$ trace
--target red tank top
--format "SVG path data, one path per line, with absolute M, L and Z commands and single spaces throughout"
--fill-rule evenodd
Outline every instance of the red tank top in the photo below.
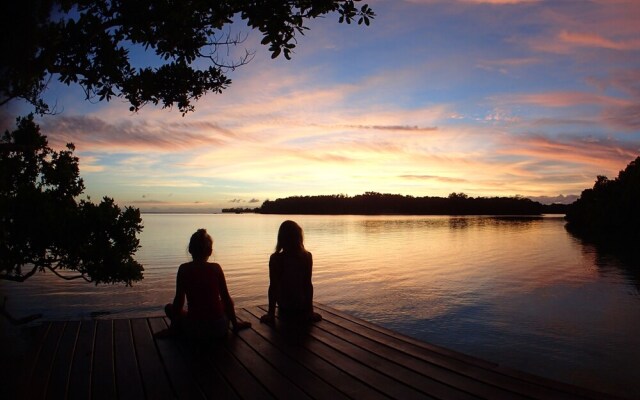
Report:
M 193 320 L 211 320 L 218 319 L 224 316 L 223 306 L 220 298 L 219 281 L 219 271 L 220 267 L 216 264 L 201 264 L 199 265 L 190 263 L 181 265 L 178 272 L 177 283 L 183 288 L 186 295 L 188 307 L 187 318 Z

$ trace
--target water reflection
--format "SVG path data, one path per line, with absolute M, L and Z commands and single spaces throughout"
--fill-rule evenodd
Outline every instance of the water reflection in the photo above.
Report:
M 427 217 L 381 216 L 369 216 L 368 218 L 357 221 L 357 225 L 364 234 L 390 234 L 395 232 L 408 230 L 437 229 L 453 229 L 486 228 L 505 228 L 509 230 L 520 229 L 527 229 L 533 226 L 537 223 L 541 223 L 544 217 L 540 216 L 431 216 Z
M 636 294 L 640 294 L 640 248 L 637 241 L 618 236 L 614 233 L 607 235 L 604 234 L 597 237 L 586 236 L 578 232 L 568 229 L 566 230 L 575 240 L 581 244 L 583 253 L 595 255 L 593 264 L 597 267 L 599 272 L 605 278 L 622 274 L 635 289 Z

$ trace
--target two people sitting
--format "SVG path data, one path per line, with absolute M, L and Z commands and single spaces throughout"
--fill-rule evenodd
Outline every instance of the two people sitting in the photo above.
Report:
M 207 262 L 213 251 L 213 240 L 205 229 L 200 229 L 190 238 L 189 251 L 193 260 L 178 267 L 175 297 L 173 303 L 165 305 L 165 312 L 171 321 L 169 333 L 182 333 L 198 337 L 225 337 L 230 323 L 234 332 L 251 327 L 249 322 L 239 320 L 235 313 L 234 305 L 228 290 L 223 270 L 219 264 Z M 313 287 L 311 282 L 312 268 L 312 254 L 304 249 L 302 228 L 293 221 L 284 221 L 279 228 L 276 250 L 270 257 L 269 266 L 270 283 L 268 293 L 269 302 L 268 313 L 261 317 L 260 321 L 271 325 L 275 320 L 276 304 L 281 318 L 299 322 L 311 322 L 320 321 L 323 317 L 313 311 Z M 185 299 L 188 304 L 188 310 L 184 309 Z

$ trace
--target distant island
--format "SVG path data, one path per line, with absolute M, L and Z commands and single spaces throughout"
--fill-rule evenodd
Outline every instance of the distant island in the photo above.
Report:
M 221 212 L 224 213 L 234 213 L 238 214 L 247 213 L 257 213 L 259 208 L 249 208 L 236 207 L 232 208 L 222 208 Z
M 447 197 L 418 197 L 396 194 L 385 194 L 374 192 L 367 192 L 357 196 L 334 195 L 297 196 L 265 201 L 262 206 L 254 209 L 242 208 L 232 208 L 222 209 L 223 213 L 299 214 L 368 215 L 518 215 L 565 214 L 569 205 L 561 204 L 545 205 L 520 196 L 510 197 L 471 197 L 463 193 L 452 193 Z

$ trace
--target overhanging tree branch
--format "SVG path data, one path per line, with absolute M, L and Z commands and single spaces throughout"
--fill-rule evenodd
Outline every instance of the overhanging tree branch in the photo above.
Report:
M 58 277 L 64 280 L 68 280 L 68 281 L 80 279 L 84 279 L 87 282 L 93 282 L 92 280 L 83 274 L 70 276 L 65 275 L 61 274 L 56 270 L 59 268 L 47 265 L 44 268 L 50 271 L 56 275 Z
M 258 31 L 262 38 L 261 44 L 267 46 L 274 59 L 281 54 L 289 60 L 296 45 L 296 34 L 304 34 L 309 20 L 331 14 L 338 14 L 338 22 L 368 24 L 375 14 L 368 5 L 356 6 L 361 0 L 293 0 L 278 2 L 273 1 L 235 0 L 180 2 L 93 0 L 53 0 L 45 2 L 1 2 L 0 14 L 11 16 L 6 24 L 0 24 L 0 36 L 10 39 L 2 41 L 0 68 L 0 106 L 20 97 L 32 104 L 40 114 L 50 111 L 43 99 L 51 76 L 67 85 L 78 84 L 82 86 L 87 100 L 109 101 L 113 96 L 127 99 L 131 104 L 131 110 L 136 111 L 149 102 L 167 107 L 177 107 L 183 114 L 194 109 L 192 102 L 209 92 L 221 93 L 231 81 L 221 72 L 231 71 L 250 62 L 255 51 L 248 48 L 240 59 L 228 61 L 232 48 L 242 45 L 248 34 L 231 35 L 229 27 L 244 21 L 249 29 Z M 162 86 L 167 64 L 183 63 L 186 75 L 200 75 L 202 79 L 195 83 L 188 80 L 167 90 Z M 133 47 L 145 52 L 146 64 L 139 67 L 129 51 Z

